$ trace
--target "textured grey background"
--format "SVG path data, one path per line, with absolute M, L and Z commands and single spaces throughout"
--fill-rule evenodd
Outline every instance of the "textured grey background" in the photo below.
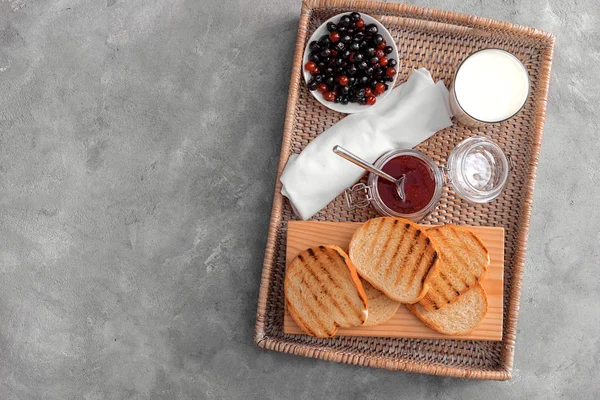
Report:
M 347 366 L 260 350 L 252 341 L 258 289 L 300 4 L 299 0 L 255 1 L 114 0 L 60 1 L 0 0 L 0 399 L 14 399 L 357 398 L 457 399 L 476 398 L 597 398 L 599 393 L 600 342 L 599 223 L 600 146 L 598 142 L 600 8 L 596 0 L 564 1 L 417 1 L 422 5 L 512 21 L 555 32 L 557 39 L 544 141 L 541 154 L 522 297 L 513 381 L 506 382 L 468 381 Z

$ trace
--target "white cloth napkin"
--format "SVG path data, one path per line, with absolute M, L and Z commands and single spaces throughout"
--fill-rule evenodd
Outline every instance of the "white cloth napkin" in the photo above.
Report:
M 448 91 L 442 81 L 434 83 L 428 71 L 423 68 L 413 71 L 406 82 L 393 90 L 383 103 L 370 110 L 348 116 L 312 140 L 300 154 L 291 155 L 281 176 L 282 188 L 281 193 L 289 199 L 295 212 L 306 221 L 346 189 L 359 180 L 365 171 L 333 153 L 332 148 L 338 144 L 372 164 L 381 155 L 391 150 L 414 147 L 440 130 L 451 125 L 451 113 L 448 101 Z

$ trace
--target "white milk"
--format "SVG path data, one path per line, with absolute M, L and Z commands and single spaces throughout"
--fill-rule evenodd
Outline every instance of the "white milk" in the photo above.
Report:
M 483 122 L 499 122 L 512 116 L 520 110 L 527 98 L 529 90 L 529 81 L 526 69 L 518 59 L 506 51 L 495 49 L 487 49 L 475 53 L 466 59 L 460 67 L 455 77 L 454 88 L 457 102 L 464 111 L 472 117 Z

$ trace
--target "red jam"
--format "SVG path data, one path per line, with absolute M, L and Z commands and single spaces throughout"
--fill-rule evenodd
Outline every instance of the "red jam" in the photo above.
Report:
M 393 211 L 403 214 L 413 214 L 427 207 L 434 195 L 436 187 L 435 177 L 433 172 L 429 166 L 422 160 L 414 156 L 408 155 L 401 155 L 390 160 L 383 166 L 382 170 L 396 178 L 400 178 L 404 173 L 405 177 L 404 185 L 405 199 L 401 200 L 396 190 L 395 184 L 386 180 L 377 178 L 377 188 L 382 202 Z

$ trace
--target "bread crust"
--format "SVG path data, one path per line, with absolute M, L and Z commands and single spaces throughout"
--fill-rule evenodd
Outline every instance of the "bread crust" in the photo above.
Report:
M 368 235 L 371 224 L 379 224 L 392 223 L 391 229 L 403 229 L 408 232 L 409 230 L 420 233 L 416 236 L 422 236 L 427 241 L 422 253 L 429 250 L 435 259 L 424 275 L 421 281 L 418 293 L 413 296 L 400 296 L 385 286 L 384 282 L 379 279 L 375 279 L 370 273 L 371 268 L 357 265 L 356 269 L 361 278 L 370 283 L 373 287 L 387 295 L 391 299 L 403 303 L 415 303 L 421 300 L 427 293 L 431 285 L 431 281 L 439 275 L 439 265 L 440 261 L 439 252 L 432 241 L 430 243 L 426 230 L 413 222 L 402 218 L 388 217 L 373 218 L 357 229 L 354 234 L 349 245 L 349 254 L 353 262 L 358 263 L 355 259 L 360 257 L 352 256 L 357 253 L 364 235 Z M 377 238 L 373 239 L 376 243 Z M 395 288 L 399 287 L 396 284 Z
M 445 308 L 440 310 L 432 311 L 427 310 L 419 304 L 407 304 L 406 306 L 408 310 L 426 325 L 436 331 L 448 335 L 459 336 L 468 335 L 479 326 L 487 313 L 489 305 L 488 302 L 487 294 L 481 284 L 477 283 L 468 293 L 474 294 L 480 292 L 479 299 L 484 302 L 484 307 L 483 311 L 479 313 L 474 321 L 470 323 L 467 329 L 460 330 L 452 329 L 435 322 L 436 313 L 440 319 L 444 317 L 439 317 L 443 313 L 447 313 L 451 308 Z M 460 302 L 458 301 L 449 307 L 456 307 L 461 306 Z M 460 299 L 465 299 L 464 294 L 458 298 Z M 464 307 L 468 310 L 469 308 L 467 303 Z M 460 310 L 451 310 L 455 312 Z M 451 322 L 456 322 L 456 320 L 452 320 Z
M 302 254 L 307 254 L 311 251 L 314 253 L 318 251 L 333 251 L 339 255 L 343 260 L 345 265 L 348 270 L 351 283 L 356 290 L 359 297 L 362 303 L 361 321 L 360 326 L 367 320 L 368 306 L 368 298 L 365 292 L 355 267 L 349 257 L 339 246 L 331 245 L 326 245 L 308 249 L 300 253 L 288 268 L 294 268 L 298 266 L 291 266 L 296 263 Z M 322 332 L 321 330 L 313 328 L 310 324 L 305 323 L 305 318 L 303 318 L 289 298 L 288 293 L 291 283 L 288 273 L 288 269 L 284 283 L 285 302 L 291 316 L 300 328 L 309 335 L 321 338 L 334 337 L 341 325 L 338 321 L 333 320 L 333 330 L 330 332 Z
M 401 304 L 389 298 L 382 292 L 371 285 L 366 281 L 361 279 L 362 284 L 369 301 L 369 311 L 367 319 L 363 325 L 364 326 L 376 326 L 384 323 L 393 317 L 397 312 Z
M 436 245 L 440 253 L 439 274 L 431 283 L 430 290 L 419 302 L 424 308 L 430 311 L 440 310 L 452 304 L 484 278 L 489 267 L 490 261 L 489 251 L 481 239 L 469 229 L 461 226 L 451 225 L 446 225 L 428 229 L 429 237 Z

